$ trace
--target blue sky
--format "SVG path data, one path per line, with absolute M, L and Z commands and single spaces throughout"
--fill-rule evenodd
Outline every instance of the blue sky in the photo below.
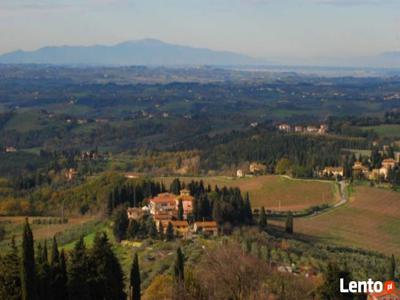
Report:
M 0 0 L 0 53 L 19 49 L 30 50 L 49 45 L 73 45 L 114 44 L 122 41 L 146 38 L 155 38 L 174 43 L 220 50 L 228 50 L 266 58 L 276 58 L 314 60 L 336 57 L 368 56 L 387 51 L 400 51 L 400 0 L 68 0 Z

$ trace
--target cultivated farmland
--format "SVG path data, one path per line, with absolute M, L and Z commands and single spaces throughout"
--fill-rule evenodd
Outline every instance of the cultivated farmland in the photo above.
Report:
M 275 210 L 279 210 L 279 208 L 284 211 L 290 210 L 297 211 L 305 209 L 314 206 L 337 201 L 336 187 L 334 183 L 328 181 L 302 180 L 292 179 L 281 176 L 266 175 L 264 176 L 245 178 L 235 178 L 219 176 L 211 177 L 181 177 L 180 179 L 187 183 L 193 180 L 198 180 L 202 179 L 206 185 L 209 184 L 212 186 L 217 185 L 220 187 L 224 186 L 233 187 L 239 187 L 244 192 L 249 192 L 250 197 L 253 207 L 259 207 L 264 206 L 268 209 Z M 173 178 L 169 177 L 157 178 L 162 181 L 168 186 Z
M 336 209 L 329 211 L 318 216 L 304 218 L 295 220 L 295 231 L 301 233 L 315 237 L 324 242 L 379 251 L 389 255 L 393 253 L 400 255 L 400 193 L 393 191 L 363 186 L 358 186 L 351 197 L 349 203 Z

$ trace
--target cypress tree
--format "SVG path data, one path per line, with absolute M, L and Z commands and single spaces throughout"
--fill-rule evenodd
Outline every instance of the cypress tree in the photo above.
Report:
M 62 250 L 60 256 L 60 267 L 59 274 L 60 278 L 59 283 L 59 292 L 57 293 L 58 297 L 57 300 L 67 300 L 68 298 L 68 290 L 67 286 L 68 282 L 67 269 L 66 259 L 64 250 Z
M 252 223 L 253 217 L 252 210 L 250 202 L 249 195 L 247 192 L 246 195 L 244 205 L 244 209 L 245 223 L 249 225 L 253 224 Z
M 178 220 L 183 220 L 184 218 L 184 212 L 182 199 L 179 199 L 178 206 Z
M 126 300 L 126 295 L 124 292 L 124 275 L 120 264 L 117 258 L 113 252 L 107 236 L 104 232 L 100 234 L 97 234 L 94 240 L 94 244 L 90 254 L 90 264 L 91 270 L 88 272 L 92 275 L 91 288 L 91 299 L 116 300 Z
M 177 252 L 176 257 L 174 265 L 174 274 L 173 272 L 174 277 L 175 293 L 175 298 L 178 299 L 182 299 L 184 287 L 184 256 L 182 252 L 180 246 L 177 250 Z
M 170 192 L 176 195 L 179 195 L 180 194 L 181 186 L 180 180 L 177 178 L 175 178 L 172 182 L 170 186 Z
M 5 256 L 0 257 L 0 299 L 17 300 L 21 300 L 21 292 L 20 269 L 20 258 L 18 253 L 18 249 L 16 246 L 14 237 L 12 237 L 10 248 Z
M 65 296 L 66 292 L 65 287 L 66 289 L 65 284 L 63 276 L 61 266 L 60 256 L 58 248 L 58 245 L 55 237 L 53 237 L 52 252 L 50 261 L 51 277 L 51 291 L 53 299 L 61 299 Z
M 183 282 L 184 278 L 184 256 L 182 251 L 180 247 L 177 250 L 175 262 L 174 267 L 174 277 L 176 282 Z
M 285 228 L 286 233 L 291 234 L 293 233 L 293 217 L 292 212 L 289 212 L 286 219 Z
M 129 218 L 128 220 L 127 212 L 125 208 L 119 208 L 115 213 L 113 217 L 113 232 L 115 237 L 118 242 L 119 242 L 127 237 L 126 236 L 127 229 L 129 225 Z
M 392 280 L 395 280 L 396 278 L 396 261 L 394 256 L 393 253 L 391 257 L 390 272 L 390 278 L 388 279 Z
M 173 226 L 171 222 L 169 222 L 166 230 L 166 237 L 167 241 L 170 241 L 174 239 L 174 231 Z
M 135 253 L 132 264 L 130 274 L 130 300 L 140 300 L 141 298 L 141 281 L 139 268 L 138 255 L 139 254 Z
M 37 266 L 36 265 L 37 275 L 36 273 L 38 299 L 43 300 L 51 299 L 51 294 L 50 283 L 51 277 L 50 268 L 48 260 L 47 244 L 45 240 L 43 248 L 40 243 L 37 248 L 37 256 L 36 260 Z
M 158 235 L 158 233 L 156 225 L 153 219 L 149 217 L 146 223 L 147 227 L 147 231 L 150 238 L 156 239 Z
M 22 300 L 36 300 L 37 298 L 36 286 L 35 265 L 34 244 L 33 235 L 27 217 L 26 219 L 23 231 L 22 245 L 21 268 L 21 290 Z
M 86 248 L 84 242 L 83 237 L 81 237 L 74 247 L 70 254 L 69 264 L 67 269 L 68 271 L 68 295 L 70 300 L 80 299 L 81 300 L 90 300 L 90 290 L 89 286 L 90 276 L 88 273 L 89 271 L 88 258 Z
M 199 213 L 200 215 L 198 202 L 199 201 L 195 196 L 192 201 L 192 215 L 194 220 L 197 221 L 199 220 Z
M 162 222 L 160 222 L 159 225 L 158 231 L 160 240 L 164 240 L 164 228 L 162 224 Z
M 260 212 L 258 223 L 258 225 L 261 230 L 263 230 L 267 229 L 267 218 L 264 206 L 262 206 Z

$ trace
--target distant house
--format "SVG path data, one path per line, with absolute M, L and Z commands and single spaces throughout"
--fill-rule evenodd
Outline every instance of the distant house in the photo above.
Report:
M 8 153 L 13 153 L 17 151 L 17 149 L 15 147 L 9 146 L 5 148 L 5 152 Z
M 318 130 L 318 134 L 322 134 L 322 135 L 327 133 L 328 129 L 328 126 L 324 124 L 321 124 L 319 129 Z
M 190 232 L 189 224 L 186 220 L 182 221 L 174 220 L 169 221 L 165 220 L 160 222 L 157 224 L 159 230 L 160 223 L 161 223 L 163 228 L 164 234 L 166 231 L 169 223 L 171 223 L 174 230 L 175 235 L 184 237 L 188 237 L 189 232 Z
M 343 177 L 344 175 L 344 168 L 342 167 L 325 167 L 322 172 L 322 176 L 330 176 L 339 177 L 339 176 Z
M 400 161 L 400 152 L 395 152 L 394 154 L 396 163 L 398 163 L 399 165 Z
M 291 131 L 291 126 L 288 124 L 280 124 L 279 123 L 278 128 L 280 131 L 289 132 Z
M 241 169 L 238 169 L 236 173 L 236 177 L 241 178 L 245 176 L 244 173 L 245 172 Z
M 155 197 L 149 200 L 149 204 L 150 212 L 153 216 L 155 220 L 167 220 L 176 219 L 178 214 L 178 210 L 179 202 L 182 201 L 183 209 L 183 217 L 186 219 L 193 209 L 192 204 L 194 198 L 190 195 L 190 191 L 186 189 L 180 190 L 180 195 L 178 196 L 171 193 L 160 193 Z
M 194 222 L 193 227 L 193 233 L 203 233 L 205 234 L 217 236 L 218 234 L 218 224 L 214 221 L 205 221 L 201 222 Z
M 306 132 L 309 133 L 317 133 L 319 132 L 319 128 L 315 126 L 307 126 L 306 128 Z
M 296 133 L 300 133 L 304 131 L 304 130 L 303 126 L 300 126 L 298 125 L 294 127 L 294 130 Z
M 370 176 L 369 168 L 363 165 L 360 161 L 356 161 L 353 166 L 352 169 L 353 173 L 353 177 L 357 178 L 366 177 L 364 178 L 369 178 Z
M 74 179 L 78 173 L 75 169 L 71 168 L 69 168 L 65 173 L 65 175 L 68 181 L 70 181 Z
M 382 178 L 385 178 L 387 174 L 386 173 L 386 169 L 381 168 L 379 169 L 372 169 L 367 178 L 370 180 L 378 180 Z
M 134 179 L 139 178 L 139 174 L 138 173 L 128 172 L 129 173 L 125 173 L 125 178 L 132 179 Z
M 180 191 L 180 195 L 176 198 L 176 209 L 178 210 L 179 201 L 182 201 L 183 211 L 184 212 L 183 215 L 185 219 L 187 218 L 190 213 L 192 213 L 193 208 L 192 205 L 194 198 L 194 197 L 190 195 L 190 191 L 186 189 L 184 189 Z
M 263 173 L 265 172 L 267 167 L 266 166 L 266 165 L 260 163 L 254 162 L 250 164 L 249 169 L 250 173 L 256 174 L 257 173 Z
M 395 168 L 396 164 L 396 161 L 395 160 L 390 158 L 391 159 L 384 159 L 382 162 L 382 168 L 384 168 L 388 170 L 391 169 Z
M 127 211 L 128 219 L 131 220 L 139 220 L 143 218 L 144 216 L 148 214 L 146 207 L 140 208 L 132 207 L 134 208 L 128 208 Z
M 176 195 L 169 193 L 162 193 L 157 196 L 151 199 L 150 199 L 149 203 L 150 209 L 150 213 L 153 215 L 161 213 L 165 213 L 172 212 L 176 210 Z

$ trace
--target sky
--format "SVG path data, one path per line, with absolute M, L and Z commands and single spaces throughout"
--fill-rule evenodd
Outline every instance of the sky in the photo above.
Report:
M 228 50 L 262 58 L 273 59 L 314 61 L 333 58 L 366 56 L 375 55 L 388 51 L 400 51 L 400 0 L 0 0 L 0 54 L 18 49 L 33 50 L 44 46 L 67 45 L 85 45 L 102 44 L 109 45 L 125 41 L 146 38 L 153 38 L 177 44 L 208 48 L 216 50 Z

